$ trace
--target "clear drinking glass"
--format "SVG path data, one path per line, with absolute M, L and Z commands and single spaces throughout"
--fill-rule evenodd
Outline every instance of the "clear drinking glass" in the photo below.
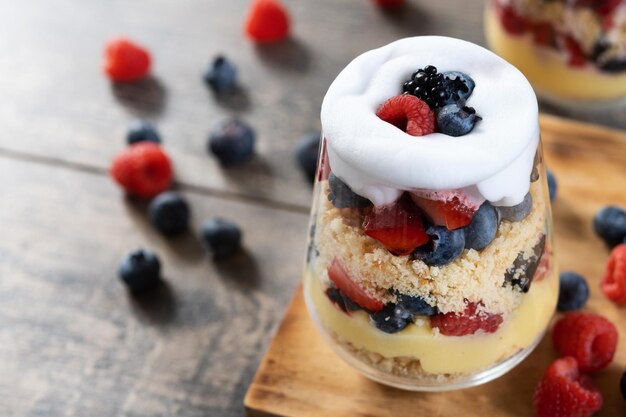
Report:
M 561 106 L 572 108 L 583 107 L 587 108 L 626 105 L 626 0 L 579 2 L 560 0 L 488 0 L 486 4 L 485 31 L 490 48 L 522 71 L 542 99 Z
M 341 114 L 327 107 L 326 121 L 322 110 L 323 137 L 314 191 L 307 256 L 304 272 L 304 291 L 307 308 L 318 329 L 340 357 L 369 378 L 394 387 L 419 391 L 443 391 L 481 384 L 502 375 L 524 359 L 540 341 L 553 314 L 558 294 L 558 278 L 554 266 L 550 201 L 538 130 L 534 130 L 536 137 L 524 151 L 503 169 L 522 166 L 523 177 L 517 179 L 513 173 L 503 177 L 522 188 L 523 202 L 490 201 L 476 196 L 474 186 L 458 189 L 414 188 L 403 185 L 392 195 L 371 193 L 372 187 L 360 188 L 384 199 L 376 205 L 370 199 L 356 193 L 346 182 L 375 181 L 376 167 L 359 177 L 345 175 L 349 160 L 361 162 L 355 155 L 366 157 L 367 149 L 352 150 L 344 144 L 365 142 L 368 128 L 339 140 L 338 136 L 350 130 L 336 127 L 343 123 Z M 365 62 L 372 71 L 385 65 L 380 57 L 399 55 L 419 59 L 421 45 L 429 45 L 430 39 L 411 38 L 389 46 L 391 54 L 381 48 L 363 59 L 358 58 L 338 77 L 333 94 L 342 93 L 352 101 L 355 96 L 348 89 L 359 85 L 351 72 Z M 479 78 L 480 74 L 469 73 L 476 78 L 476 104 L 481 105 L 485 115 L 478 136 L 495 127 L 486 120 L 493 114 L 482 103 L 480 89 L 495 89 L 484 96 L 495 102 L 502 89 Z M 455 147 L 472 136 L 452 138 L 436 133 L 428 138 L 400 137 L 400 146 L 426 143 Z M 487 77 L 505 63 L 488 51 L 474 45 L 477 56 L 490 55 L 482 71 L 481 62 L 475 67 Z M 467 42 L 436 38 L 450 54 L 468 49 Z M 534 101 L 529 123 L 537 125 L 536 100 L 528 83 L 519 75 Z M 387 168 L 397 170 L 396 179 L 410 170 L 397 158 Z M 373 82 L 394 83 L 392 72 L 385 71 L 385 78 L 372 76 Z M 437 164 L 442 170 L 464 156 L 458 154 Z M 483 169 L 480 161 L 468 160 L 464 170 Z M 488 161 L 496 150 L 486 150 L 483 156 Z M 344 114 L 346 118 L 358 117 L 356 111 Z M 511 109 L 510 118 L 518 117 L 518 111 Z M 384 121 L 371 119 L 377 126 Z M 352 126 L 360 127 L 358 119 Z M 438 183 L 435 172 L 432 181 Z

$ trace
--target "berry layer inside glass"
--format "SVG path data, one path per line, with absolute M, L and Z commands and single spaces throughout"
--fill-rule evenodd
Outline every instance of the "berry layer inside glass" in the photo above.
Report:
M 559 100 L 570 99 L 585 101 L 615 101 L 626 97 L 626 0 L 572 1 L 550 0 L 489 0 L 485 16 L 485 27 L 488 43 L 493 50 L 520 69 L 542 96 Z

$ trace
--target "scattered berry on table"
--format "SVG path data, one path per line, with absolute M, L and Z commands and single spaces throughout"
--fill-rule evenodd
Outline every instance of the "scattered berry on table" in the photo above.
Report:
M 591 379 L 587 376 L 581 374 L 575 359 L 569 356 L 555 360 L 548 368 L 536 387 L 533 399 L 533 407 L 537 417 L 588 417 L 601 409 L 603 402 L 603 398 L 601 394 L 594 386 Z
M 150 121 L 140 119 L 134 121 L 130 124 L 129 129 L 127 133 L 127 143 L 132 144 L 144 141 L 147 141 L 159 144 L 161 141 L 160 135 L 154 125 Z
M 600 237 L 611 247 L 623 242 L 626 237 L 626 211 L 624 208 L 616 206 L 607 206 L 599 211 L 594 218 L 593 223 L 594 229 L 597 235 Z
M 577 310 L 583 307 L 589 296 L 589 289 L 585 278 L 579 274 L 572 272 L 562 272 L 559 277 L 559 296 L 557 306 L 558 310 L 563 312 Z
M 336 208 L 363 208 L 368 207 L 372 204 L 369 200 L 354 193 L 350 187 L 331 172 L 329 176 L 329 191 L 328 198 Z
M 472 93 L 475 87 L 475 81 L 468 75 L 459 71 L 448 71 L 443 73 L 445 80 L 444 84 L 446 89 L 449 93 L 449 97 L 445 104 L 450 104 L 459 102 L 461 100 L 467 100 Z
M 321 132 L 310 132 L 299 139 L 296 146 L 296 159 L 300 167 L 306 176 L 306 178 L 312 182 L 314 181 L 315 177 L 321 139 Z
M 391 98 L 381 105 L 375 114 L 381 119 L 395 126 L 410 135 L 415 136 L 423 136 L 435 132 L 435 114 L 424 101 L 410 95 L 399 95 Z
M 416 316 L 432 316 L 437 314 L 437 309 L 429 304 L 422 298 L 418 296 L 413 296 L 397 293 L 397 304 L 412 314 Z
M 473 334 L 479 331 L 487 333 L 494 333 L 499 327 L 503 320 L 501 315 L 480 311 L 478 303 L 468 303 L 463 313 L 448 313 L 436 315 L 430 318 L 431 326 L 438 329 L 440 333 L 449 336 L 461 336 Z
M 395 8 L 403 6 L 405 4 L 405 0 L 374 0 L 377 5 L 383 8 Z
M 416 248 L 423 245 L 428 242 L 429 238 L 425 231 L 420 210 L 416 207 L 408 196 L 404 196 L 397 201 L 394 205 L 379 207 L 375 208 L 365 215 L 363 221 L 363 229 L 366 234 L 381 243 L 392 253 L 396 255 L 409 255 Z
M 165 235 L 170 236 L 180 234 L 188 229 L 190 214 L 190 209 L 186 200 L 178 192 L 168 191 L 160 194 L 154 199 L 150 203 L 148 211 L 150 220 L 155 228 Z
M 438 131 L 444 134 L 455 137 L 466 135 L 471 132 L 478 121 L 482 120 L 481 116 L 476 115 L 474 108 L 457 104 L 448 104 L 441 108 L 437 116 L 437 123 Z
M 555 325 L 553 329 L 552 338 L 555 347 L 562 355 L 574 357 L 581 371 L 586 373 L 601 370 L 610 364 L 615 353 L 618 336 L 616 328 L 611 322 L 604 317 L 593 313 L 569 312 L 564 315 Z
M 370 315 L 370 317 L 376 328 L 386 333 L 396 333 L 404 329 L 408 324 L 412 322 L 413 316 L 409 311 L 405 310 L 402 306 L 392 303 L 388 303 L 383 309 Z
M 558 185 L 555 177 L 551 170 L 547 169 L 547 180 L 549 191 L 550 200 L 553 201 L 557 195 Z
M 328 269 L 329 278 L 339 290 L 351 300 L 362 308 L 371 312 L 381 311 L 384 306 L 382 302 L 370 294 L 357 283 L 350 275 L 348 271 L 343 264 L 336 257 L 332 262 Z
M 534 246 L 531 253 L 520 252 L 510 267 L 505 271 L 505 285 L 510 285 L 511 287 L 524 293 L 528 292 L 538 269 L 544 260 L 549 258 L 543 255 L 547 243 L 545 234 L 539 238 L 538 243 Z
M 445 227 L 441 226 L 431 226 L 426 229 L 426 234 L 430 237 L 430 241 L 426 244 L 419 247 L 412 253 L 413 258 L 421 260 L 429 266 L 442 266 L 452 262 L 461 255 L 465 246 L 465 237 L 463 229 L 449 230 Z
M 253 40 L 261 43 L 281 41 L 289 36 L 290 20 L 287 10 L 283 4 L 277 0 L 253 0 L 245 24 L 245 33 Z
M 172 169 L 170 161 L 162 147 L 157 144 L 150 142 L 140 142 L 130 146 L 117 155 L 112 164 L 110 171 L 111 176 L 130 194 L 139 197 L 147 198 L 152 197 L 166 190 L 170 185 L 172 177 Z
M 522 202 L 514 206 L 498 206 L 497 208 L 499 212 L 501 220 L 506 220 L 512 222 L 517 222 L 522 220 L 528 216 L 531 213 L 533 202 L 531 193 L 527 193 Z
M 146 77 L 150 71 L 151 59 L 148 50 L 129 39 L 120 37 L 111 40 L 106 44 L 105 49 L 104 71 L 113 81 L 120 82 L 132 82 Z
M 256 137 L 255 133 L 251 127 L 243 121 L 236 119 L 229 119 L 218 124 L 209 135 L 208 146 L 209 151 L 213 153 L 223 165 L 229 165 L 242 163 L 250 159 L 254 151 L 254 146 Z
M 240 229 L 235 223 L 219 218 L 213 218 L 204 222 L 201 227 L 201 236 L 207 247 L 212 254 L 214 258 L 219 259 L 225 258 L 232 255 L 240 249 L 241 245 L 242 233 Z
M 486 247 L 495 239 L 498 228 L 499 217 L 496 209 L 487 201 L 481 205 L 479 209 L 474 215 L 470 224 L 463 229 L 465 234 L 465 247 L 468 249 L 474 249 L 480 251 Z
M 450 230 L 461 228 L 470 224 L 475 213 L 478 209 L 479 205 L 472 206 L 468 201 L 467 197 L 460 192 L 453 192 L 452 194 L 447 193 L 439 199 L 424 198 L 414 193 L 410 195 L 417 206 L 422 209 L 431 222 L 439 226 L 445 226 Z
M 130 291 L 134 293 L 139 293 L 147 290 L 157 285 L 160 281 L 160 271 L 161 267 L 160 262 L 156 254 L 150 251 L 143 249 L 138 249 L 125 255 L 120 264 L 118 272 L 121 279 L 127 286 Z
M 204 81 L 211 89 L 217 93 L 222 93 L 232 91 L 235 87 L 237 83 L 237 69 L 233 63 L 223 56 L 217 56 L 204 72 L 203 77 Z
M 607 298 L 620 305 L 626 305 L 626 244 L 620 244 L 613 249 L 609 258 L 604 276 L 601 285 L 601 289 Z

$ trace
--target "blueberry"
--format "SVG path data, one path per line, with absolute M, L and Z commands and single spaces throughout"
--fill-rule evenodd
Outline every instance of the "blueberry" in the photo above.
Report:
M 160 281 L 160 262 L 156 254 L 150 251 L 142 249 L 138 249 L 127 254 L 123 259 L 119 266 L 118 273 L 121 279 L 127 286 L 130 291 L 134 293 L 141 293 L 157 285 Z
M 237 69 L 229 60 L 222 56 L 217 56 L 212 63 L 206 70 L 203 75 L 203 78 L 206 84 L 212 88 L 217 93 L 223 93 L 232 90 L 236 86 L 237 80 Z
M 225 258 L 235 253 L 240 247 L 242 235 L 240 228 L 235 224 L 226 220 L 218 218 L 213 218 L 203 223 L 201 230 L 201 235 L 208 248 L 216 259 Z
M 543 256 L 546 240 L 546 236 L 542 235 L 538 242 L 529 253 L 524 252 L 520 252 L 512 264 L 505 273 L 504 281 L 504 285 L 508 285 L 524 293 L 528 292 L 542 256 Z
M 149 218 L 154 227 L 166 236 L 172 236 L 182 233 L 187 230 L 190 216 L 190 209 L 188 204 L 184 198 L 178 193 L 171 191 L 160 193 L 150 204 L 148 210 Z
M 160 143 L 161 141 L 159 133 L 151 122 L 144 120 L 134 120 L 131 124 L 127 133 L 127 143 L 132 144 L 144 141 L 148 141 L 156 143 Z
M 553 201 L 556 196 L 558 187 L 555 176 L 554 176 L 552 172 L 548 169 L 547 172 L 547 180 L 549 191 L 550 200 Z
M 610 246 L 615 246 L 622 242 L 626 237 L 626 211 L 622 207 L 614 206 L 607 206 L 598 212 L 594 218 L 593 223 L 595 232 Z
M 474 249 L 480 251 L 489 245 L 495 238 L 498 228 L 498 214 L 495 208 L 486 200 L 481 206 L 472 219 L 471 223 L 463 229 L 465 234 L 465 247 L 468 249 Z
M 338 307 L 343 311 L 346 312 L 347 310 L 345 303 L 344 297 L 342 296 L 342 292 L 337 288 L 332 286 L 327 288 L 325 292 L 330 301 Z
M 458 102 L 460 100 L 466 100 L 472 93 L 475 87 L 475 82 L 470 76 L 462 72 L 456 71 L 449 71 L 444 73 L 446 89 L 450 92 L 450 97 L 446 104 L 450 104 Z
M 522 220 L 527 217 L 530 213 L 532 209 L 532 197 L 530 193 L 527 193 L 522 202 L 514 206 L 501 206 L 497 207 L 499 213 L 502 220 L 506 220 L 512 222 L 517 222 Z
M 397 304 L 405 310 L 413 315 L 422 316 L 432 316 L 437 314 L 437 309 L 429 304 L 422 298 L 418 296 L 413 296 L 397 293 Z
M 456 137 L 465 135 L 472 131 L 476 123 L 482 119 L 478 116 L 473 108 L 456 104 L 448 104 L 442 108 L 437 114 L 437 125 L 439 132 L 451 136 Z
M 208 147 L 211 152 L 219 159 L 222 164 L 237 164 L 247 161 L 253 154 L 255 139 L 255 134 L 251 127 L 242 121 L 236 119 L 232 119 L 221 123 L 213 129 L 209 137 Z
M 336 208 L 364 208 L 370 206 L 371 202 L 367 199 L 358 195 L 352 191 L 350 187 L 332 173 L 329 175 L 329 191 L 328 198 Z
M 314 182 L 318 158 L 321 133 L 319 132 L 312 132 L 305 135 L 298 140 L 296 147 L 296 158 L 300 167 L 310 182 Z
M 565 272 L 560 274 L 559 279 L 560 284 L 558 301 L 557 306 L 558 310 L 563 312 L 577 310 L 583 307 L 589 296 L 589 289 L 586 281 L 584 277 L 574 272 Z
M 412 322 L 412 314 L 400 306 L 393 303 L 388 303 L 383 309 L 370 315 L 371 319 L 376 327 L 380 330 L 387 333 L 396 333 L 406 328 L 409 323 Z
M 463 229 L 449 230 L 445 227 L 441 226 L 434 226 L 430 225 L 426 230 L 427 235 L 431 238 L 428 243 L 416 249 L 411 255 L 416 259 L 421 260 L 429 266 L 442 266 L 450 263 L 460 256 L 465 246 L 465 237 Z

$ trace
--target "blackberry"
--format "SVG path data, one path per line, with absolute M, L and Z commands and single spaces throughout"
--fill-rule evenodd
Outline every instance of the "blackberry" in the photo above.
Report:
M 403 85 L 403 93 L 416 96 L 428 104 L 431 109 L 435 109 L 443 106 L 450 98 L 450 93 L 446 86 L 446 79 L 444 75 L 438 72 L 436 67 L 430 65 L 418 70 L 412 74 L 411 79 L 406 81 Z

